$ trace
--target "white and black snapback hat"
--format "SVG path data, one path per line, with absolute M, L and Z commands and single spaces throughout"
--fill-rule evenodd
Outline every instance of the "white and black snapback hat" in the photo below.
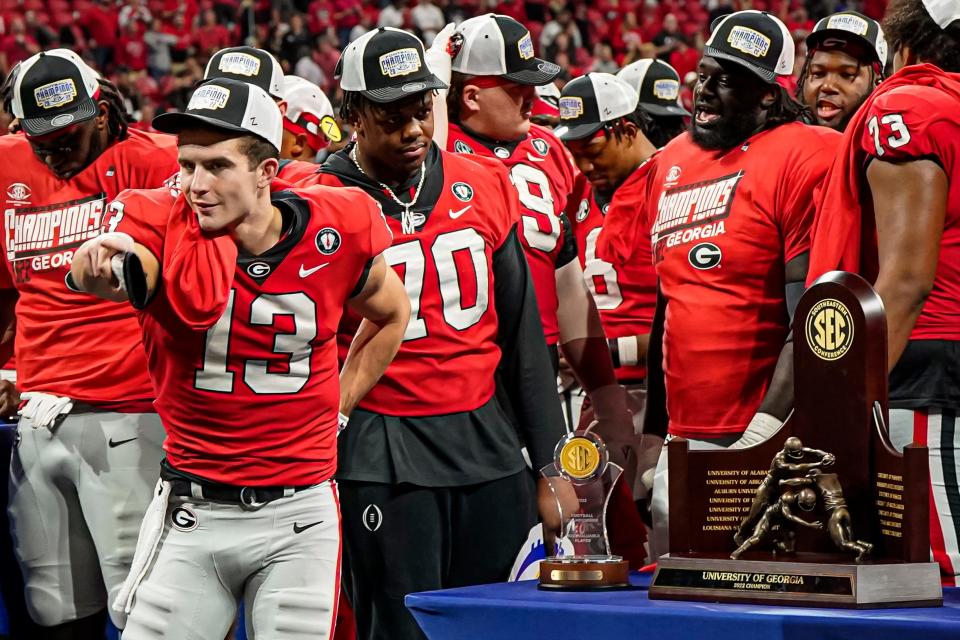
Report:
M 216 52 L 210 59 L 204 73 L 204 79 L 225 78 L 232 78 L 257 85 L 278 100 L 283 99 L 282 81 L 284 76 L 281 65 L 272 54 L 264 50 L 247 46 L 240 46 L 222 49 Z
M 938 26 L 942 29 L 946 29 L 954 22 L 960 20 L 960 4 L 955 0 L 922 0 L 925 8 L 927 12 Z
M 636 110 L 639 98 L 637 92 L 626 82 L 611 74 L 603 73 L 589 73 L 572 80 L 563 87 L 559 101 L 560 119 L 560 126 L 553 132 L 563 141 L 583 139 L 594 134 L 608 123 L 630 114 Z
M 461 23 L 451 38 L 451 44 L 455 53 L 452 63 L 452 70 L 466 75 L 477 76 L 500 76 L 520 84 L 539 86 L 552 82 L 561 72 L 561 68 L 555 64 L 536 57 L 530 32 L 521 23 L 510 17 L 491 13 L 472 18 Z
M 267 141 L 279 150 L 282 142 L 282 117 L 278 106 L 273 98 L 259 86 L 231 78 L 218 78 L 205 81 L 195 90 L 184 112 L 172 112 L 159 115 L 153 119 L 153 127 L 164 133 L 178 134 L 185 129 L 199 126 L 255 135 Z
M 691 116 L 689 112 L 679 104 L 680 78 L 672 66 L 658 59 L 642 59 L 626 66 L 615 75 L 627 83 L 637 91 L 639 98 L 639 108 L 654 116 Z
M 359 92 L 367 98 L 378 103 L 388 103 L 429 90 L 440 90 L 448 87 L 430 71 L 425 62 L 423 44 L 417 37 L 405 31 L 388 27 L 381 27 L 358 38 L 345 48 L 338 63 L 335 74 L 339 77 L 341 90 Z
M 98 113 L 99 75 L 75 53 L 66 49 L 53 49 L 32 56 L 20 64 L 18 73 L 12 89 L 12 110 L 27 136 L 41 136 L 74 124 L 93 119 Z
M 771 84 L 775 83 L 777 75 L 790 75 L 793 70 L 795 50 L 793 39 L 782 21 L 770 14 L 755 10 L 744 10 L 718 18 L 712 26 L 712 31 L 704 49 L 704 56 L 736 63 L 747 68 L 766 82 Z
M 831 50 L 837 49 L 842 50 L 848 47 L 848 43 L 853 42 L 858 43 L 864 47 L 865 51 L 873 54 L 871 61 L 877 62 L 882 66 L 886 64 L 888 51 L 887 43 L 880 25 L 877 21 L 857 12 L 851 11 L 845 11 L 830 15 L 818 21 L 806 41 L 809 52 L 819 48 Z

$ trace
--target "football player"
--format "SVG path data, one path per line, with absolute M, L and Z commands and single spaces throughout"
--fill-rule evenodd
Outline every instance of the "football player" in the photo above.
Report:
M 12 108 L 24 133 L 0 137 L 0 183 L 6 195 L 3 267 L 0 271 L 5 300 L 16 298 L 16 357 L 19 388 L 25 401 L 10 473 L 10 511 L 16 552 L 25 576 L 27 605 L 31 616 L 55 638 L 96 638 L 104 636 L 108 596 L 116 594 L 129 569 L 140 521 L 153 493 L 150 476 L 159 464 L 164 431 L 155 410 L 137 321 L 129 307 L 63 291 L 63 281 L 75 251 L 83 242 L 100 234 L 107 212 L 107 202 L 125 188 L 159 187 L 176 169 L 174 140 L 167 136 L 128 130 L 123 100 L 115 87 L 68 50 L 55 49 L 24 60 L 12 88 Z M 123 615 L 112 615 L 114 623 L 123 628 Z
M 531 124 L 530 117 L 536 97 L 536 86 L 552 83 L 561 70 L 559 66 L 535 57 L 530 32 L 513 18 L 490 13 L 464 21 L 451 37 L 452 79 L 446 103 L 450 123 L 447 150 L 494 159 L 506 166 L 520 202 L 521 223 L 519 230 L 536 291 L 545 337 L 556 363 L 561 353 L 588 396 L 599 424 L 596 431 L 607 439 L 632 428 L 624 391 L 617 383 L 610 355 L 594 301 L 586 287 L 565 210 L 576 172 L 568 153 L 549 129 Z
M 318 152 L 326 147 L 329 141 L 339 142 L 340 133 L 333 116 L 333 109 L 328 99 L 317 85 L 297 76 L 286 75 L 282 84 L 286 108 L 283 121 L 283 144 L 281 148 L 281 159 L 300 160 L 311 163 L 315 163 Z
M 797 96 L 815 115 L 816 123 L 842 132 L 853 115 L 883 79 L 888 47 L 879 22 L 853 11 L 843 11 L 821 19 L 807 38 L 807 57 L 799 78 Z
M 336 483 L 338 414 L 347 414 L 378 378 L 399 346 L 411 310 L 401 283 L 380 255 L 392 238 L 377 204 L 357 189 L 293 188 L 276 178 L 282 133 L 281 114 L 271 97 L 256 85 L 222 77 L 203 83 L 194 93 L 185 112 L 164 114 L 153 120 L 157 129 L 177 134 L 183 193 L 169 212 L 164 201 L 139 203 L 137 218 L 115 207 L 116 230 L 82 246 L 70 271 L 78 288 L 107 298 L 128 297 L 139 311 L 151 374 L 157 386 L 157 407 L 168 433 L 157 493 L 140 533 L 133 569 L 113 606 L 130 613 L 125 638 L 223 638 L 236 615 L 238 594 L 244 602 L 249 638 L 298 638 L 305 627 L 323 638 L 332 634 L 339 586 L 340 524 Z M 364 326 L 351 347 L 338 379 L 336 333 L 345 305 L 364 318 Z M 118 201 L 149 198 L 153 191 L 124 193 Z
M 537 515 L 538 503 L 545 520 L 554 515 L 556 502 L 545 479 L 536 484 L 524 461 L 517 431 L 504 410 L 516 415 L 535 470 L 553 462 L 553 450 L 564 430 L 554 378 L 517 229 L 519 215 L 507 172 L 498 161 L 478 160 L 446 152 L 432 143 L 434 91 L 446 86 L 426 67 L 421 41 L 407 32 L 382 27 L 359 38 L 345 48 L 338 69 L 344 97 L 340 116 L 356 130 L 356 141 L 326 160 L 315 180 L 328 185 L 360 187 L 380 203 L 395 238 L 384 257 L 401 276 L 413 309 L 399 353 L 375 388 L 361 401 L 340 438 L 340 482 L 344 522 L 346 581 L 361 640 L 424 638 L 402 599 L 410 592 L 504 580 Z M 355 324 L 347 322 L 341 330 L 342 350 L 351 340 Z M 510 407 L 503 407 L 494 380 L 501 384 Z
M 891 441 L 900 449 L 914 441 L 928 446 L 931 485 L 930 534 L 933 559 L 939 563 L 944 582 L 955 585 L 960 569 L 960 499 L 957 414 L 960 409 L 960 378 L 956 366 L 960 341 L 960 169 L 960 117 L 956 108 L 960 97 L 960 6 L 938 0 L 894 0 L 889 6 L 883 27 L 893 47 L 894 74 L 880 85 L 850 121 L 841 150 L 821 193 L 813 234 L 809 281 L 836 268 L 860 273 L 872 283 L 882 300 L 887 320 Z
M 749 446 L 763 441 L 778 430 L 792 405 L 792 343 L 787 341 L 792 313 L 804 289 L 815 186 L 823 180 L 840 135 L 828 129 L 808 126 L 799 122 L 803 109 L 776 82 L 776 76 L 792 72 L 794 44 L 784 24 L 769 14 L 753 10 L 734 13 L 717 21 L 699 64 L 694 115 L 689 132 L 673 140 L 658 154 L 646 201 L 644 227 L 649 233 L 662 301 L 653 324 L 648 352 L 648 394 L 644 429 L 650 433 L 668 423 L 668 434 L 689 438 L 693 446 Z M 655 554 L 664 552 L 666 527 L 666 456 L 662 454 L 656 475 L 653 500 Z M 626 245 L 636 234 L 603 234 L 598 248 L 600 256 L 616 263 L 635 249 Z

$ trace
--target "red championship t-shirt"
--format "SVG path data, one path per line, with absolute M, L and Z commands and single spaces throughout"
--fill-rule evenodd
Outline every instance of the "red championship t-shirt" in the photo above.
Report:
M 439 152 L 443 181 L 435 206 L 418 221 L 419 228 L 412 234 L 404 234 L 399 220 L 386 216 L 394 237 L 392 246 L 383 255 L 403 281 L 413 308 L 401 348 L 378 383 L 358 405 L 365 410 L 393 416 L 425 416 L 472 411 L 489 401 L 494 391 L 494 374 L 502 355 L 496 342 L 498 323 L 494 302 L 493 253 L 500 247 L 519 218 L 515 199 L 502 197 L 511 187 L 506 171 L 493 162 L 480 163 L 456 154 Z M 341 327 L 341 356 L 345 354 L 356 328 L 356 317 Z M 315 179 L 329 185 L 343 185 L 339 176 L 321 172 Z
M 576 171 L 570 157 L 560 141 L 546 128 L 532 125 L 526 139 L 511 143 L 496 143 L 476 137 L 454 124 L 450 124 L 447 149 L 452 152 L 495 158 L 505 165 L 518 195 L 522 225 L 520 237 L 531 272 L 547 343 L 552 346 L 560 340 L 557 313 L 558 302 L 555 271 L 576 258 L 576 248 L 572 240 L 568 222 L 564 213 L 571 192 Z
M 167 431 L 166 456 L 173 468 L 223 483 L 248 486 L 309 485 L 327 480 L 336 470 L 336 439 L 339 390 L 336 332 L 347 300 L 361 288 L 371 260 L 390 245 L 390 233 L 375 202 L 357 189 L 291 188 L 275 181 L 273 203 L 285 213 L 285 233 L 276 246 L 256 257 L 240 250 L 228 235 L 210 237 L 199 230 L 195 216 L 181 196 L 169 211 L 170 190 L 127 191 L 118 198 L 125 211 L 117 226 L 163 260 L 163 283 L 140 316 L 150 372 L 157 388 L 156 406 Z
M 860 144 L 867 156 L 894 163 L 920 159 L 932 160 L 941 166 L 949 178 L 947 204 L 936 274 L 932 288 L 910 337 L 915 340 L 931 339 L 960 340 L 960 178 L 960 122 L 956 98 L 934 87 L 913 85 L 893 89 L 877 98 L 870 107 Z
M 809 230 L 814 211 L 814 188 L 824 179 L 841 136 L 829 129 L 791 122 L 756 134 L 741 145 L 727 151 L 707 151 L 693 143 L 688 133 L 673 140 L 661 151 L 650 184 L 647 212 L 654 262 L 667 303 L 664 334 L 664 369 L 671 434 L 688 437 L 712 437 L 742 433 L 755 413 L 767 389 L 790 327 L 784 293 L 784 264 L 809 250 Z
M 158 187 L 177 170 L 175 137 L 131 130 L 127 139 L 109 146 L 97 160 L 70 180 L 60 180 L 36 157 L 24 135 L 10 135 L 0 138 L 0 185 L 5 199 L 4 222 L 4 268 L 0 269 L 0 287 L 17 289 L 19 296 L 17 310 L 16 358 L 20 390 L 42 391 L 117 410 L 150 411 L 150 401 L 154 395 L 149 381 L 136 317 L 128 304 L 105 301 L 86 294 L 70 292 L 64 282 L 75 250 L 86 241 L 100 234 L 108 202 L 124 189 Z
M 576 239 L 585 280 L 599 311 L 606 338 L 631 337 L 650 333 L 656 302 L 657 277 L 652 263 L 649 236 L 641 234 L 631 261 L 625 264 L 616 266 L 598 256 L 598 241 L 604 231 L 605 219 L 609 210 L 621 209 L 629 216 L 642 216 L 645 201 L 647 177 L 651 163 L 644 163 L 618 188 L 609 203 L 596 193 L 583 175 L 578 176 L 568 214 Z M 638 381 L 646 377 L 646 363 L 642 362 L 635 366 L 620 366 L 615 370 L 619 381 Z M 576 210 L 571 209 L 578 202 Z

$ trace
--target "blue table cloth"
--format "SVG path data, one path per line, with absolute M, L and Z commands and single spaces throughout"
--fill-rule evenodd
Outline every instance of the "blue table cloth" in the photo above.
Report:
M 689 640 L 695 638 L 714 640 L 746 640 L 753 638 L 768 640 L 887 640 L 960 640 L 960 588 L 946 588 L 943 608 L 856 610 L 720 604 L 651 600 L 646 596 L 651 574 L 631 574 L 632 590 L 600 592 L 549 592 L 537 590 L 535 581 L 497 584 L 412 594 L 406 597 L 406 604 L 430 640 L 492 640 L 571 639 L 584 640 L 646 638 L 657 640 Z

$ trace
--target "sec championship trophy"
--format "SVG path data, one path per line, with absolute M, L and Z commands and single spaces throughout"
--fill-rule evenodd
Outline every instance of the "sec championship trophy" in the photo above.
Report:
M 864 608 L 869 607 L 939 606 L 943 601 L 937 565 L 929 561 L 928 472 L 926 448 L 910 444 L 901 455 L 891 445 L 887 429 L 887 381 L 886 324 L 880 299 L 865 280 L 848 272 L 830 272 L 819 279 L 802 297 L 793 320 L 795 408 L 778 433 L 760 445 L 740 450 L 689 451 L 685 440 L 677 438 L 669 443 L 669 553 L 661 558 L 649 592 L 651 598 Z
M 573 556 L 549 557 L 540 563 L 540 589 L 587 590 L 628 587 L 628 562 L 611 554 L 606 525 L 607 506 L 615 483 L 622 474 L 622 468 L 609 461 L 607 449 L 600 437 L 587 431 L 579 431 L 566 435 L 555 448 L 554 463 L 543 467 L 541 473 L 549 482 L 557 501 L 562 530 L 554 533 L 558 539 L 564 539 L 573 550 Z

